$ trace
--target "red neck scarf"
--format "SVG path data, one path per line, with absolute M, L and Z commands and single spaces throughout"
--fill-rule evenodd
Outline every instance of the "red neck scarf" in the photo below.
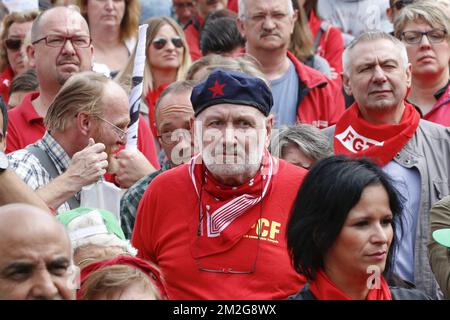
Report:
M 368 122 L 363 118 L 359 110 L 357 103 L 355 103 L 348 109 L 344 113 L 337 123 L 335 128 L 334 145 L 335 153 L 358 157 L 367 157 L 371 159 L 381 166 L 385 165 L 394 158 L 396 154 L 400 151 L 413 136 L 419 124 L 420 116 L 413 106 L 405 102 L 405 109 L 399 124 L 374 125 Z
M 272 183 L 272 172 L 275 159 L 266 151 L 264 155 L 260 169 L 254 177 L 242 185 L 233 187 L 223 185 L 215 180 L 203 163 L 198 163 L 201 159 L 200 155 L 191 159 L 189 171 L 193 185 L 199 198 L 199 212 L 190 224 L 193 236 L 192 246 L 194 258 L 202 257 L 226 251 L 234 246 L 258 219 L 261 214 L 261 210 L 253 210 L 247 214 L 243 214 L 256 205 L 262 205 L 262 200 L 269 191 Z
M 327 276 L 322 270 L 321 270 L 316 273 L 316 277 L 314 281 L 310 282 L 310 290 L 313 294 L 318 300 L 352 300 L 352 298 L 347 295 L 336 286 Z M 392 296 L 387 283 L 383 276 L 380 280 L 380 288 L 378 289 L 374 288 L 370 289 L 367 295 L 366 300 L 392 300 Z

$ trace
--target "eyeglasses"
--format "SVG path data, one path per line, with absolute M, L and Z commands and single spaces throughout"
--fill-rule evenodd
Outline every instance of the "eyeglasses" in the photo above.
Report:
M 252 16 L 248 17 L 246 17 L 255 23 L 258 23 L 265 22 L 267 18 L 268 17 L 272 18 L 270 19 L 276 22 L 281 22 L 286 21 L 289 16 L 289 14 L 281 12 L 277 12 L 273 13 L 266 14 L 260 13 L 258 13 Z
M 154 48 L 158 50 L 159 50 L 165 47 L 168 41 L 167 39 L 163 37 L 161 37 L 154 39 L 152 42 Z M 183 47 L 183 43 L 181 38 L 179 37 L 174 37 L 170 39 L 172 43 L 176 48 L 180 48 Z
M 398 10 L 400 10 L 407 5 L 413 3 L 413 0 L 400 0 L 394 3 L 394 7 Z
M 118 134 L 119 139 L 122 140 L 128 135 L 128 130 L 123 130 L 107 120 L 97 115 L 96 116 L 97 118 L 105 122 L 111 126 L 115 129 L 117 134 Z
M 32 42 L 33 45 L 43 40 L 45 40 L 46 45 L 50 47 L 63 47 L 69 39 L 74 47 L 82 48 L 86 48 L 90 46 L 92 41 L 90 37 L 88 36 L 78 36 L 66 37 L 62 35 L 49 35 L 47 36 L 39 39 Z
M 21 48 L 22 44 L 22 39 L 6 39 L 5 41 L 5 45 L 7 49 L 14 50 L 19 50 Z
M 431 30 L 426 32 L 416 31 L 408 31 L 402 32 L 402 36 L 404 41 L 409 44 L 417 44 L 421 42 L 424 35 L 425 35 L 430 43 L 441 43 L 447 36 L 447 31 L 445 30 L 437 29 L 433 29 Z
M 187 128 L 183 128 L 177 129 L 174 131 L 167 132 L 163 133 L 162 134 L 157 136 L 163 143 L 169 145 L 173 145 L 181 141 L 182 140 L 190 140 L 191 138 L 190 131 L 189 133 L 190 128 L 191 127 Z
M 247 250 L 248 254 L 253 253 L 256 255 L 249 269 L 242 268 L 230 267 L 207 267 L 202 264 L 202 260 L 207 260 L 204 258 L 196 258 L 196 263 L 198 271 L 214 273 L 237 274 L 253 274 L 256 270 L 256 265 L 259 253 L 260 244 L 262 235 L 262 221 L 263 203 L 263 199 L 261 199 L 260 204 L 260 210 L 258 222 L 255 224 L 256 236 L 252 236 L 248 237 L 247 241 L 252 241 L 256 242 L 256 246 L 248 251 Z M 198 231 L 197 233 L 200 237 L 201 232 L 203 217 L 203 213 L 201 201 L 203 188 L 203 181 L 200 192 L 199 207 L 199 218 Z M 241 260 L 240 257 L 236 257 L 237 262 Z M 261 198 L 262 196 L 262 189 L 261 191 Z M 212 259 L 215 259 L 213 255 Z

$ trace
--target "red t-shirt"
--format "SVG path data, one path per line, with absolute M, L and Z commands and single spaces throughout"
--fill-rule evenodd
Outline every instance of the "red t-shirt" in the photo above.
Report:
M 132 243 L 139 251 L 138 256 L 156 263 L 164 276 L 169 299 L 284 299 L 298 291 L 305 284 L 305 279 L 296 273 L 291 265 L 286 246 L 286 225 L 299 187 L 305 175 L 305 170 L 280 160 L 274 174 L 271 188 L 263 200 L 263 208 L 258 204 L 249 209 L 258 211 L 261 216 L 261 239 L 257 240 L 256 222 L 235 246 L 229 250 L 209 257 L 202 262 L 193 258 L 191 242 L 195 238 L 199 219 L 199 200 L 190 177 L 188 164 L 166 171 L 155 178 L 145 192 L 139 206 L 132 239 Z M 219 269 L 230 267 L 229 263 L 243 263 L 240 271 L 251 271 L 255 260 L 257 269 L 251 274 L 230 274 L 201 271 L 198 266 L 204 263 L 215 264 Z M 254 260 L 247 257 L 253 257 L 256 250 L 260 250 Z
M 9 153 L 24 148 L 28 145 L 34 143 L 43 137 L 46 129 L 44 125 L 43 118 L 38 115 L 31 101 L 35 99 L 39 96 L 39 92 L 34 92 L 26 95 L 20 105 L 8 111 L 9 118 L 8 122 L 6 146 L 6 152 Z M 141 115 L 139 119 L 138 136 L 138 148 L 146 157 L 156 169 L 159 169 L 159 164 L 154 139 L 151 130 Z

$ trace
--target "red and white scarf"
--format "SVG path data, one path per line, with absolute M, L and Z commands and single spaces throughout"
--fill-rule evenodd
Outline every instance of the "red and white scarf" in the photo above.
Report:
M 420 118 L 419 114 L 412 105 L 405 102 L 405 109 L 399 124 L 393 124 L 377 125 L 370 123 L 363 118 L 356 103 L 346 110 L 342 116 L 336 124 L 334 140 L 334 148 L 336 154 L 344 154 L 356 157 L 367 157 L 371 159 L 381 166 L 385 165 L 394 158 L 396 154 L 400 151 L 413 136 L 418 126 Z
M 334 284 L 322 270 L 321 270 L 316 273 L 315 280 L 310 282 L 310 290 L 313 294 L 318 300 L 352 300 L 352 298 L 346 294 Z M 370 289 L 367 295 L 366 300 L 392 300 L 392 296 L 388 285 L 384 277 L 380 278 L 379 288 L 374 288 Z
M 199 162 L 201 159 L 199 155 L 191 159 L 189 173 L 194 187 L 198 196 L 200 202 L 200 211 L 198 217 L 196 217 L 198 228 L 196 239 L 200 255 L 223 251 L 226 248 L 232 247 L 251 227 L 257 220 L 261 213 L 255 210 L 250 214 L 243 214 L 251 208 L 260 203 L 269 191 L 272 183 L 272 172 L 275 159 L 266 151 L 264 154 L 260 169 L 255 176 L 243 185 L 232 187 L 224 185 L 215 180 L 211 173 L 209 173 L 204 164 Z

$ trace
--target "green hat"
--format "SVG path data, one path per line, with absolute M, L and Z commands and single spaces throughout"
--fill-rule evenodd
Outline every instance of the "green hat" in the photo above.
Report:
M 65 226 L 67 230 L 74 249 L 81 246 L 90 244 L 106 246 L 118 246 L 122 247 L 131 253 L 135 253 L 135 249 L 131 247 L 130 243 L 126 238 L 115 215 L 107 210 L 91 208 L 81 207 L 57 215 L 57 219 Z
M 443 246 L 450 248 L 450 228 L 446 228 L 444 229 L 440 229 L 433 232 L 432 236 L 436 242 Z

